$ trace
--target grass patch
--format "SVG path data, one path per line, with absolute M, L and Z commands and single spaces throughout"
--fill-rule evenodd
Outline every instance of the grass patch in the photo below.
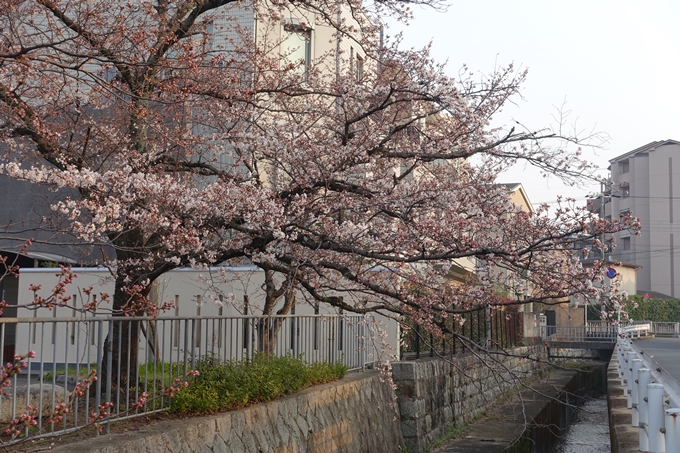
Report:
M 92 364 L 88 367 L 87 363 L 79 366 L 78 368 L 74 365 L 69 365 L 67 371 L 65 371 L 65 367 L 62 365 L 56 367 L 55 371 L 48 371 L 43 374 L 43 381 L 46 382 L 52 381 L 55 377 L 55 373 L 57 378 L 66 376 L 70 378 L 75 378 L 84 379 L 88 377 L 90 370 L 97 369 L 96 365 Z
M 460 424 L 449 427 L 448 429 L 444 434 L 430 444 L 425 448 L 425 452 L 428 453 L 433 449 L 438 447 L 447 441 L 451 439 L 458 438 L 463 436 L 469 431 L 469 427 L 464 424 Z
M 144 384 L 163 386 L 167 387 L 171 385 L 175 378 L 181 378 L 185 375 L 187 370 L 182 363 L 171 363 L 154 362 L 152 361 L 138 366 L 138 378 L 140 386 L 144 386 Z M 66 376 L 70 378 L 86 379 L 91 370 L 98 370 L 97 364 L 93 363 L 88 366 L 87 364 L 82 364 L 78 367 L 73 364 L 69 364 L 66 373 L 64 365 L 60 365 L 56 367 L 55 371 L 48 371 L 43 374 L 43 381 L 48 383 L 53 380 L 55 373 L 57 379 L 62 378 Z
M 309 386 L 328 382 L 343 378 L 348 368 L 340 363 L 319 363 L 309 364 L 300 358 L 296 358 L 289 355 L 283 357 L 267 356 L 263 354 L 256 354 L 251 361 L 244 360 L 237 362 L 223 362 L 219 358 L 210 356 L 202 358 L 197 364 L 196 368 L 201 374 L 194 378 L 188 387 L 177 394 L 172 400 L 171 412 L 207 413 L 239 408 L 255 402 L 265 402 L 303 389 Z

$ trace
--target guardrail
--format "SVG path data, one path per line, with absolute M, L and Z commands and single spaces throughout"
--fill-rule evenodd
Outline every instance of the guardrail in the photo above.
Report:
M 630 338 L 620 338 L 617 345 L 618 373 L 624 388 L 624 393 L 627 398 L 627 406 L 631 411 L 631 425 L 639 428 L 639 451 L 653 453 L 680 452 L 680 425 L 676 420 L 680 413 L 680 384 L 650 357 L 643 352 Z
M 27 412 L 27 406 L 34 408 L 35 427 L 22 427 L 22 433 L 4 437 L 0 429 L 0 446 L 7 446 L 16 442 L 21 435 L 40 437 L 69 432 L 91 424 L 93 412 L 99 425 L 108 426 L 109 421 L 135 417 L 168 409 L 172 401 L 163 390 L 173 385 L 176 379 L 182 381 L 203 357 L 209 356 L 225 362 L 247 360 L 259 351 L 280 356 L 289 354 L 311 362 L 343 362 L 350 370 L 363 368 L 379 359 L 381 338 L 370 315 L 312 315 L 308 316 L 175 317 L 137 318 L 106 317 L 86 318 L 0 318 L 0 354 L 10 346 L 20 355 L 34 350 L 36 356 L 23 359 L 26 366 L 10 378 L 0 399 L 0 424 L 8 424 Z M 78 395 L 76 384 L 87 379 L 94 370 L 97 377 L 90 390 Z M 70 404 L 73 408 L 55 423 L 53 415 L 56 405 Z M 15 359 L 5 353 L 0 358 L 0 363 L 11 362 Z M 136 348 L 137 356 L 128 352 Z
M 646 336 L 653 332 L 652 323 L 648 322 L 642 323 L 636 323 L 628 325 L 622 327 L 622 332 L 627 338 Z

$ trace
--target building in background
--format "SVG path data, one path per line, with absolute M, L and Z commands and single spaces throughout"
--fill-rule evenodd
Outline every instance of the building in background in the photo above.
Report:
M 660 293 L 668 297 L 680 297 L 680 142 L 673 140 L 654 141 L 610 160 L 610 166 L 612 185 L 606 193 L 604 215 L 608 218 L 615 219 L 629 213 L 640 218 L 642 229 L 640 237 L 625 231 L 614 234 L 616 246 L 609 253 L 608 260 L 637 264 L 641 267 L 637 270 L 637 293 L 642 294 L 650 292 Z

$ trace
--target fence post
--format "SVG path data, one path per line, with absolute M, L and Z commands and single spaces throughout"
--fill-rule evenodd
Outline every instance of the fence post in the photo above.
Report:
M 632 390 L 634 382 L 633 367 L 633 360 L 637 359 L 637 356 L 635 352 L 627 352 L 626 377 L 626 382 L 625 391 L 627 398 L 627 408 L 630 409 L 632 408 Z
M 419 359 L 420 357 L 420 334 L 421 328 L 420 330 L 420 325 L 417 325 L 416 328 L 416 358 Z
M 680 431 L 679 433 L 680 425 L 678 419 L 680 415 L 680 408 L 671 408 L 666 410 L 665 411 L 665 442 L 666 452 L 676 452 L 680 451 Z
M 104 378 L 102 375 L 103 332 L 103 320 L 99 320 L 96 322 L 97 330 L 97 345 L 96 358 L 97 362 L 95 368 L 97 371 L 97 380 L 95 386 L 96 393 L 95 396 L 95 403 L 97 406 L 97 414 L 99 417 L 100 413 L 101 401 L 102 385 Z M 65 375 L 68 376 L 67 372 L 65 370 Z M 92 323 L 93 328 L 96 324 Z M 129 388 L 129 381 L 127 385 Z M 53 370 L 54 373 L 57 370 Z
M 624 397 L 626 394 L 626 387 L 627 371 L 626 373 L 627 367 L 627 360 L 628 354 L 631 350 L 628 348 L 624 348 L 622 353 L 621 356 L 621 383 L 623 387 Z
M 648 423 L 649 453 L 661 453 L 665 452 L 665 441 L 663 432 L 661 430 L 664 426 L 664 417 L 663 404 L 664 388 L 662 384 L 654 383 L 648 385 Z
M 643 366 L 642 360 L 637 358 L 632 360 L 632 370 L 631 378 L 632 382 L 631 384 L 632 390 L 631 394 L 632 400 L 632 426 L 637 427 L 639 426 L 639 380 L 638 378 L 639 374 L 638 372 Z
M 648 385 L 651 379 L 651 370 L 647 368 L 640 368 L 638 371 L 638 386 L 639 390 L 638 397 L 639 402 L 638 406 L 639 410 L 639 444 L 640 450 L 645 452 L 649 450 L 648 433 L 647 434 L 648 422 L 648 415 L 649 411 L 648 402 Z
M 624 351 L 625 347 L 622 340 L 620 338 L 618 342 L 617 352 L 618 358 L 617 365 L 619 376 L 622 386 L 624 383 L 624 364 L 625 366 Z
M 105 397 L 107 402 L 112 401 L 113 373 L 113 367 L 112 363 L 113 353 L 113 349 L 112 345 L 113 339 L 113 335 L 114 323 L 111 319 L 108 324 L 109 324 L 108 335 L 109 340 L 104 342 L 104 347 L 106 347 L 106 351 L 107 361 L 106 365 L 107 375 L 102 377 L 106 383 L 106 395 Z M 106 429 L 107 435 L 110 431 L 110 424 L 107 424 Z M 118 352 L 119 357 L 121 352 Z

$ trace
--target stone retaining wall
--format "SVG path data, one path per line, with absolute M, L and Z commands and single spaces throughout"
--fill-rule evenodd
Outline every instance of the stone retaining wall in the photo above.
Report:
M 350 373 L 344 380 L 314 387 L 278 400 L 212 416 L 157 423 L 130 433 L 99 436 L 95 439 L 55 447 L 50 451 L 68 453 L 92 452 L 107 453 L 203 452 L 256 453 L 367 453 L 398 452 L 403 450 L 404 442 L 401 432 L 398 411 L 393 401 L 394 393 L 388 382 L 382 382 L 377 372 Z
M 495 400 L 510 390 L 517 389 L 517 378 L 524 379 L 539 373 L 546 365 L 538 363 L 535 358 L 547 359 L 547 351 L 543 345 L 519 348 L 511 351 L 517 357 L 509 357 L 502 354 L 495 354 L 489 357 L 472 355 L 456 358 L 451 361 L 445 361 L 438 358 L 407 362 L 397 362 L 392 364 L 394 381 L 397 386 L 402 423 L 402 431 L 407 447 L 416 452 L 422 452 L 428 444 L 437 439 L 451 426 L 468 422 L 489 409 Z
M 597 360 L 608 361 L 611 355 L 611 350 L 595 349 L 559 348 L 550 347 L 549 353 L 550 359 L 563 360 L 579 359 L 588 360 Z

